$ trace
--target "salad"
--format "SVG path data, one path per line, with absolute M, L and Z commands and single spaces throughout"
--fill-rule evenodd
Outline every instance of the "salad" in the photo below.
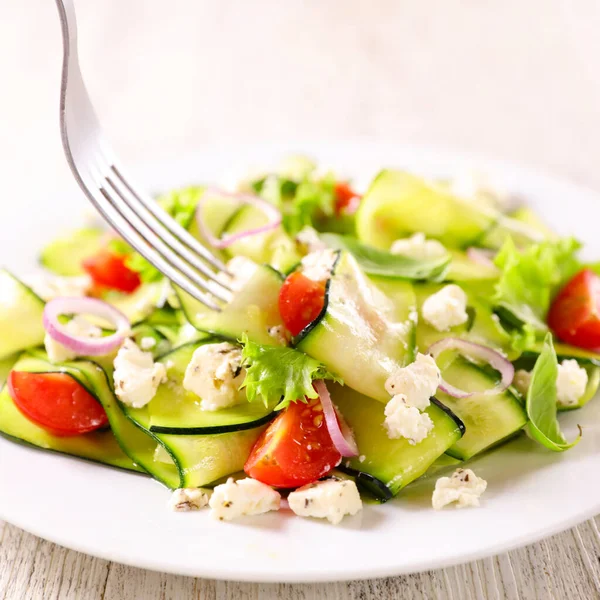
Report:
M 242 180 L 233 191 L 195 185 L 158 196 L 160 206 L 228 265 L 218 277 L 228 291 L 219 311 L 210 310 L 169 281 L 114 233 L 100 227 L 86 227 L 55 240 L 40 252 L 44 273 L 20 279 L 6 270 L 0 271 L 0 432 L 10 440 L 151 476 L 172 490 L 169 504 L 174 511 L 206 510 L 221 521 L 285 508 L 302 517 L 324 518 L 334 523 L 359 512 L 366 497 L 385 503 L 418 478 L 432 477 L 432 508 L 477 506 L 488 483 L 469 468 L 468 461 L 516 436 L 526 435 L 549 451 L 563 452 L 578 444 L 582 434 L 568 440 L 560 429 L 559 412 L 580 409 L 595 396 L 600 380 L 600 266 L 581 261 L 576 239 L 559 237 L 527 206 L 510 206 L 506 196 L 475 180 L 433 181 L 399 170 L 382 170 L 362 194 L 345 178 L 321 170 L 308 158 L 292 157 L 277 169 Z

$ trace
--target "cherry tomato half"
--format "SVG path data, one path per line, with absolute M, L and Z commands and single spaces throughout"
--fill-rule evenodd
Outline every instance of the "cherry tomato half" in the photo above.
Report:
M 79 383 L 69 375 L 60 373 L 36 373 L 11 371 L 7 382 L 9 393 L 15 404 L 27 418 L 55 435 L 64 436 L 72 436 L 87 433 L 108 425 L 107 416 L 101 404 Z
M 548 314 L 548 325 L 562 341 L 586 349 L 600 351 L 600 277 L 588 269 L 584 269 L 572 278 L 557 295 L 552 304 Z
M 325 297 L 326 281 L 317 282 L 310 279 L 300 272 L 295 272 L 288 276 L 282 286 L 279 296 L 279 310 L 285 326 L 292 335 L 298 335 L 304 328 L 318 317 L 324 305 Z
M 326 425 L 320 400 L 315 399 L 305 403 L 299 401 L 293 403 L 273 421 L 257 440 L 243 470 L 251 477 L 269 485 L 280 488 L 294 488 L 316 481 L 328 473 L 340 463 L 341 455 L 333 444 Z
M 127 256 L 120 255 L 106 248 L 104 248 L 94 255 L 84 260 L 82 264 L 83 268 L 91 277 L 95 285 L 128 293 L 135 291 L 141 284 L 141 280 L 138 273 L 128 268 L 125 263 Z
M 336 198 L 335 209 L 336 214 L 339 215 L 343 212 L 347 214 L 353 214 L 357 210 L 361 200 L 361 196 L 353 190 L 347 182 L 337 182 L 335 188 L 335 194 Z

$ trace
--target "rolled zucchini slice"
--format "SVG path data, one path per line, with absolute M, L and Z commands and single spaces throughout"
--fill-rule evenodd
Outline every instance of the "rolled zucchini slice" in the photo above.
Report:
M 447 451 L 451 456 L 462 460 L 466 460 L 509 439 L 523 428 L 528 420 L 524 407 L 516 394 L 509 388 L 502 392 L 492 395 L 475 394 L 465 398 L 454 398 L 439 390 L 436 394 L 437 399 L 454 413 L 464 424 L 466 428 L 465 435 L 454 443 Z M 442 375 L 445 380 L 461 389 L 478 392 L 491 389 L 498 383 L 498 377 L 463 358 L 458 356 L 442 370 Z
M 115 401 L 103 371 L 93 363 L 86 361 L 79 361 L 56 366 L 43 359 L 30 356 L 26 354 L 14 366 L 14 370 L 36 373 L 63 373 L 71 377 L 85 388 L 106 410 L 112 428 L 75 436 L 56 436 L 29 420 L 15 405 L 5 385 L 0 395 L 0 432 L 6 436 L 40 448 L 66 454 L 132 471 L 144 472 L 142 455 L 145 447 L 148 453 L 146 457 L 149 462 L 152 457 L 153 446 L 145 435 L 124 417 Z M 127 454 L 122 447 L 128 448 Z
M 365 276 L 353 256 L 343 251 L 339 256 L 326 289 L 325 305 L 318 318 L 304 329 L 294 341 L 296 347 L 324 364 L 343 379 L 346 385 L 372 398 L 385 402 L 390 398 L 385 389 L 385 381 L 394 370 L 409 363 L 414 359 L 416 314 L 413 288 L 409 282 L 381 280 L 376 283 Z
M 332 399 L 353 431 L 361 456 L 343 463 L 342 468 L 349 468 L 355 473 L 364 473 L 382 483 L 389 492 L 389 497 L 395 496 L 401 489 L 425 473 L 438 458 L 460 440 L 465 430 L 461 421 L 445 407 L 435 401 L 425 411 L 433 421 L 434 427 L 427 437 L 417 445 L 411 445 L 407 439 L 390 439 L 383 427 L 385 417 L 383 404 L 346 387 L 336 385 L 330 385 Z M 381 500 L 386 501 L 385 494 L 377 493 L 377 484 L 370 480 L 366 487 Z M 356 482 L 362 483 L 359 475 Z

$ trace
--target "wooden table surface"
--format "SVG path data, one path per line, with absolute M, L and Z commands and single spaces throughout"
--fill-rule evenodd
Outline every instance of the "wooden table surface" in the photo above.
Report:
M 289 140 L 319 139 L 349 136 L 453 146 L 539 167 L 600 190 L 600 0 L 401 0 L 285 0 L 201 2 L 194 0 L 104 0 L 100 3 L 75 0 L 80 12 L 80 34 L 85 75 L 104 125 L 126 162 L 178 156 L 218 141 Z M 83 598 L 89 600 L 198 598 L 207 599 L 447 599 L 600 599 L 600 521 L 596 519 L 535 545 L 464 566 L 384 580 L 323 585 L 271 585 L 237 584 L 177 577 L 121 566 L 61 548 L 0 522 L 0 600 Z M 53 1 L 4 2 L 0 30 L 0 53 L 11 59 L 3 61 L 0 131 L 0 167 L 4 202 L 24 197 L 44 199 L 62 189 L 75 191 L 60 148 L 57 121 L 60 39 Z

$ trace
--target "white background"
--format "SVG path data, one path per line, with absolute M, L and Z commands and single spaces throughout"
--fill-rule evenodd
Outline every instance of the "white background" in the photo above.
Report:
M 171 158 L 218 142 L 298 140 L 297 149 L 315 150 L 307 141 L 334 137 L 394 140 L 450 146 L 538 166 L 600 189 L 600 0 L 77 0 L 84 74 L 101 119 L 123 159 L 131 163 L 159 157 Z M 50 192 L 73 186 L 61 153 L 57 124 L 60 41 L 58 20 L 53 0 L 0 0 L 0 171 L 4 202 L 16 201 L 23 195 L 38 197 L 41 206 Z

